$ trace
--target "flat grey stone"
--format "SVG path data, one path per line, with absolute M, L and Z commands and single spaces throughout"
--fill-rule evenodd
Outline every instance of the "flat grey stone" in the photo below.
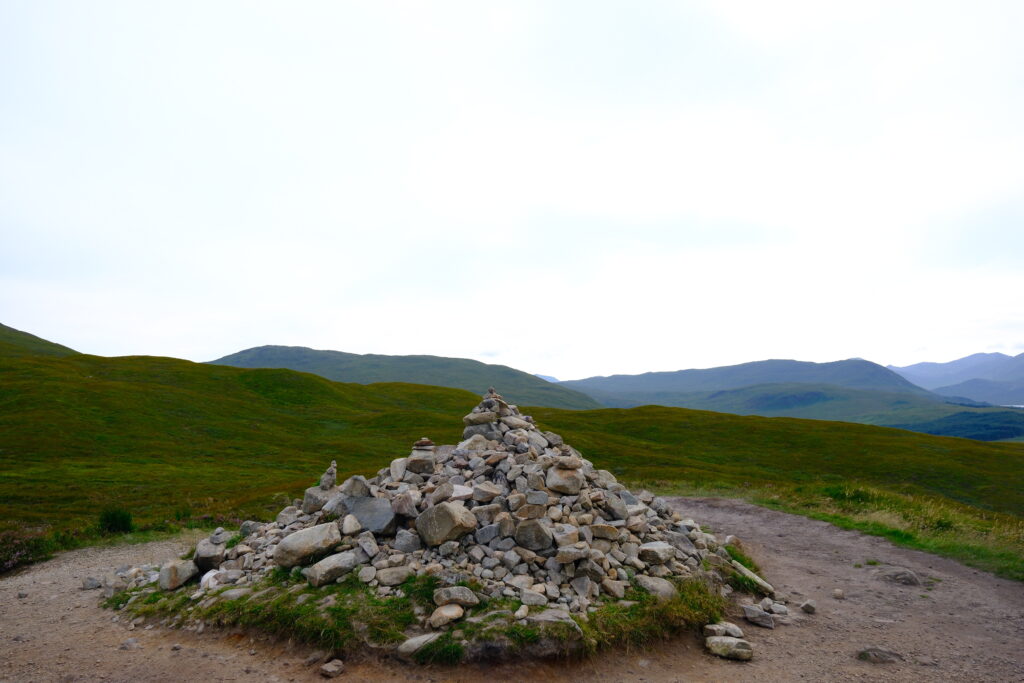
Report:
M 712 653 L 723 658 L 742 661 L 749 661 L 752 657 L 752 648 L 749 642 L 736 637 L 724 636 L 713 636 L 706 638 L 705 643 L 708 650 Z

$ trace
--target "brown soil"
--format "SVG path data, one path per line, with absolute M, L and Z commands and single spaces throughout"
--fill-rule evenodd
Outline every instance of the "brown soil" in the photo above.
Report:
M 643 651 L 613 651 L 578 662 L 521 662 L 514 665 L 467 665 L 455 668 L 421 667 L 370 657 L 349 661 L 342 680 L 477 681 L 481 680 L 696 681 L 953 681 L 1024 681 L 1024 586 L 924 553 L 895 547 L 881 539 L 841 530 L 827 524 L 728 499 L 672 499 L 674 506 L 717 532 L 736 534 L 776 588 L 790 597 L 793 622 L 767 631 L 734 618 L 755 648 L 754 662 L 728 662 L 705 654 L 697 637 L 682 637 Z M 311 648 L 258 638 L 236 631 L 198 634 L 141 625 L 130 631 L 118 614 L 98 607 L 99 591 L 80 591 L 81 579 L 124 565 L 158 561 L 184 553 L 192 539 L 185 538 L 142 545 L 85 549 L 68 553 L 0 580 L 0 681 L 318 681 L 317 666 L 306 664 Z M 906 586 L 883 579 L 879 571 L 888 564 L 910 568 L 925 580 L 926 586 Z M 905 661 L 891 664 L 872 664 L 855 659 L 859 650 L 875 646 L 898 652 Z M 818 613 L 804 616 L 796 605 L 807 597 L 817 601 Z M 118 649 L 128 638 L 137 638 L 139 649 Z M 846 592 L 844 601 L 831 597 L 836 587 Z

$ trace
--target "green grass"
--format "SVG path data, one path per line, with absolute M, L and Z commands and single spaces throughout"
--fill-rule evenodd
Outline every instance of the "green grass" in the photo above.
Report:
M 683 631 L 699 629 L 706 624 L 719 621 L 725 613 L 726 600 L 701 580 L 691 579 L 676 582 L 678 593 L 673 599 L 660 603 L 652 595 L 634 587 L 626 593 L 627 601 L 633 603 L 625 605 L 619 602 L 606 603 L 578 623 L 583 631 L 587 648 L 594 653 L 610 646 L 644 647 Z
M 338 459 L 338 475 L 372 474 L 425 435 L 440 443 L 456 443 L 461 437 L 461 418 L 479 398 L 462 390 L 407 384 L 347 385 L 288 370 L 250 370 L 154 357 L 103 358 L 86 355 L 5 355 L 0 353 L 0 570 L 41 557 L 54 550 L 102 540 L 95 523 L 104 507 L 128 510 L 139 530 L 157 533 L 194 525 L 236 525 L 244 518 L 269 518 L 316 480 L 331 459 Z M 661 491 L 723 491 L 956 558 L 1016 578 L 1023 578 L 1024 446 L 1016 443 L 985 443 L 848 423 L 744 416 L 649 406 L 625 410 L 568 411 L 549 408 L 529 409 L 542 428 L 558 432 L 597 464 L 625 481 Z
M 978 442 L 865 425 L 790 418 L 765 418 L 652 406 L 638 408 L 572 412 L 537 407 L 531 413 L 542 427 L 558 432 L 594 462 L 618 476 L 636 482 L 662 483 L 670 488 L 674 482 L 696 488 L 743 488 L 762 485 L 809 484 L 842 485 L 859 482 L 903 493 L 941 497 L 983 509 L 1018 515 L 1024 514 L 1024 449 L 1019 444 Z
M 137 523 L 180 522 L 184 508 L 197 520 L 209 515 L 265 516 L 315 481 L 333 458 L 339 460 L 339 477 L 372 471 L 425 434 L 447 443 L 461 438 L 459 418 L 478 400 L 468 392 L 412 385 L 346 385 L 287 370 L 245 370 L 151 357 L 105 358 L 77 354 L 65 358 L 0 356 L 0 515 L 5 525 L 22 529 L 82 529 L 90 525 L 104 507 L 116 507 L 130 511 Z
M 459 663 L 464 655 L 464 648 L 461 643 L 454 640 L 450 633 L 445 633 L 416 652 L 414 658 L 419 664 L 431 664 L 454 665 Z
M 759 574 L 761 570 L 755 561 L 749 556 L 734 545 L 723 546 L 731 558 L 756 574 Z
M 849 488 L 848 495 L 836 495 L 835 486 L 775 484 L 740 486 L 695 487 L 662 483 L 667 485 L 660 492 L 671 495 L 736 497 L 763 506 L 826 521 L 839 527 L 883 537 L 898 545 L 952 558 L 966 564 L 1007 578 L 1024 581 L 1024 521 L 1018 516 L 987 511 L 938 497 L 900 493 L 863 485 Z
M 131 513 L 123 508 L 106 508 L 100 513 L 98 525 L 101 532 L 109 534 L 118 533 L 129 533 L 133 531 L 135 527 L 133 522 Z

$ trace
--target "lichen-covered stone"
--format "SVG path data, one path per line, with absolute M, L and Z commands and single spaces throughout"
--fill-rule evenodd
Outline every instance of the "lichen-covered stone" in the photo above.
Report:
M 283 567 L 288 568 L 302 564 L 316 556 L 325 553 L 341 541 L 341 535 L 336 523 L 330 522 L 294 532 L 286 537 L 277 545 L 273 556 L 276 563 Z
M 550 467 L 547 472 L 546 484 L 548 488 L 554 491 L 568 495 L 578 495 L 585 482 L 585 477 L 579 469 L 568 469 L 560 467 Z
M 416 528 L 424 543 L 428 546 L 433 547 L 450 540 L 456 540 L 473 531 L 477 526 L 477 518 L 463 506 L 455 503 L 443 502 L 429 508 L 418 516 L 416 520 Z
M 345 551 L 327 557 L 312 565 L 306 572 L 306 576 L 311 586 L 318 587 L 332 583 L 349 572 L 357 566 L 359 558 L 355 551 Z
M 200 572 L 218 568 L 224 560 L 225 552 L 226 549 L 224 544 L 215 544 L 209 539 L 202 539 L 197 544 L 193 559 Z
M 452 603 L 458 604 L 464 607 L 471 607 L 480 603 L 479 599 L 476 595 L 470 588 L 463 586 L 452 586 L 440 588 L 434 591 L 433 597 L 434 603 L 438 606 L 446 605 Z
M 551 547 L 553 543 L 553 535 L 551 531 L 544 523 L 537 519 L 529 519 L 519 523 L 516 529 L 515 536 L 516 542 L 521 546 L 530 550 L 537 551 L 544 550 Z
M 637 574 L 635 580 L 638 586 L 644 590 L 652 594 L 661 601 L 671 600 L 679 594 L 673 583 L 663 578 L 650 576 L 642 574 Z
M 161 590 L 173 590 L 183 585 L 199 573 L 199 569 L 195 563 L 191 560 L 171 560 L 163 565 L 160 570 L 158 584 Z
M 711 653 L 723 658 L 742 661 L 747 661 L 751 660 L 753 652 L 749 642 L 736 637 L 724 636 L 713 636 L 706 638 L 705 643 L 707 648 Z

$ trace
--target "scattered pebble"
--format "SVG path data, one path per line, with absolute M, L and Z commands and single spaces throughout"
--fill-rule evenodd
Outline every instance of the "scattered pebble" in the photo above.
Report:
M 751 623 L 765 628 L 774 629 L 775 625 L 774 617 L 756 605 L 742 605 L 745 619 Z
M 804 612 L 808 614 L 814 614 L 816 611 L 816 604 L 814 600 L 808 600 L 800 604 L 800 609 Z
M 843 590 L 838 588 L 833 590 L 832 595 L 834 599 L 839 600 L 845 600 L 845 594 Z
M 324 660 L 327 655 L 321 651 L 314 651 L 304 659 L 304 666 L 312 666 Z
M 141 646 L 136 638 L 130 638 L 121 643 L 119 647 L 120 650 L 133 650 L 140 649 Z

